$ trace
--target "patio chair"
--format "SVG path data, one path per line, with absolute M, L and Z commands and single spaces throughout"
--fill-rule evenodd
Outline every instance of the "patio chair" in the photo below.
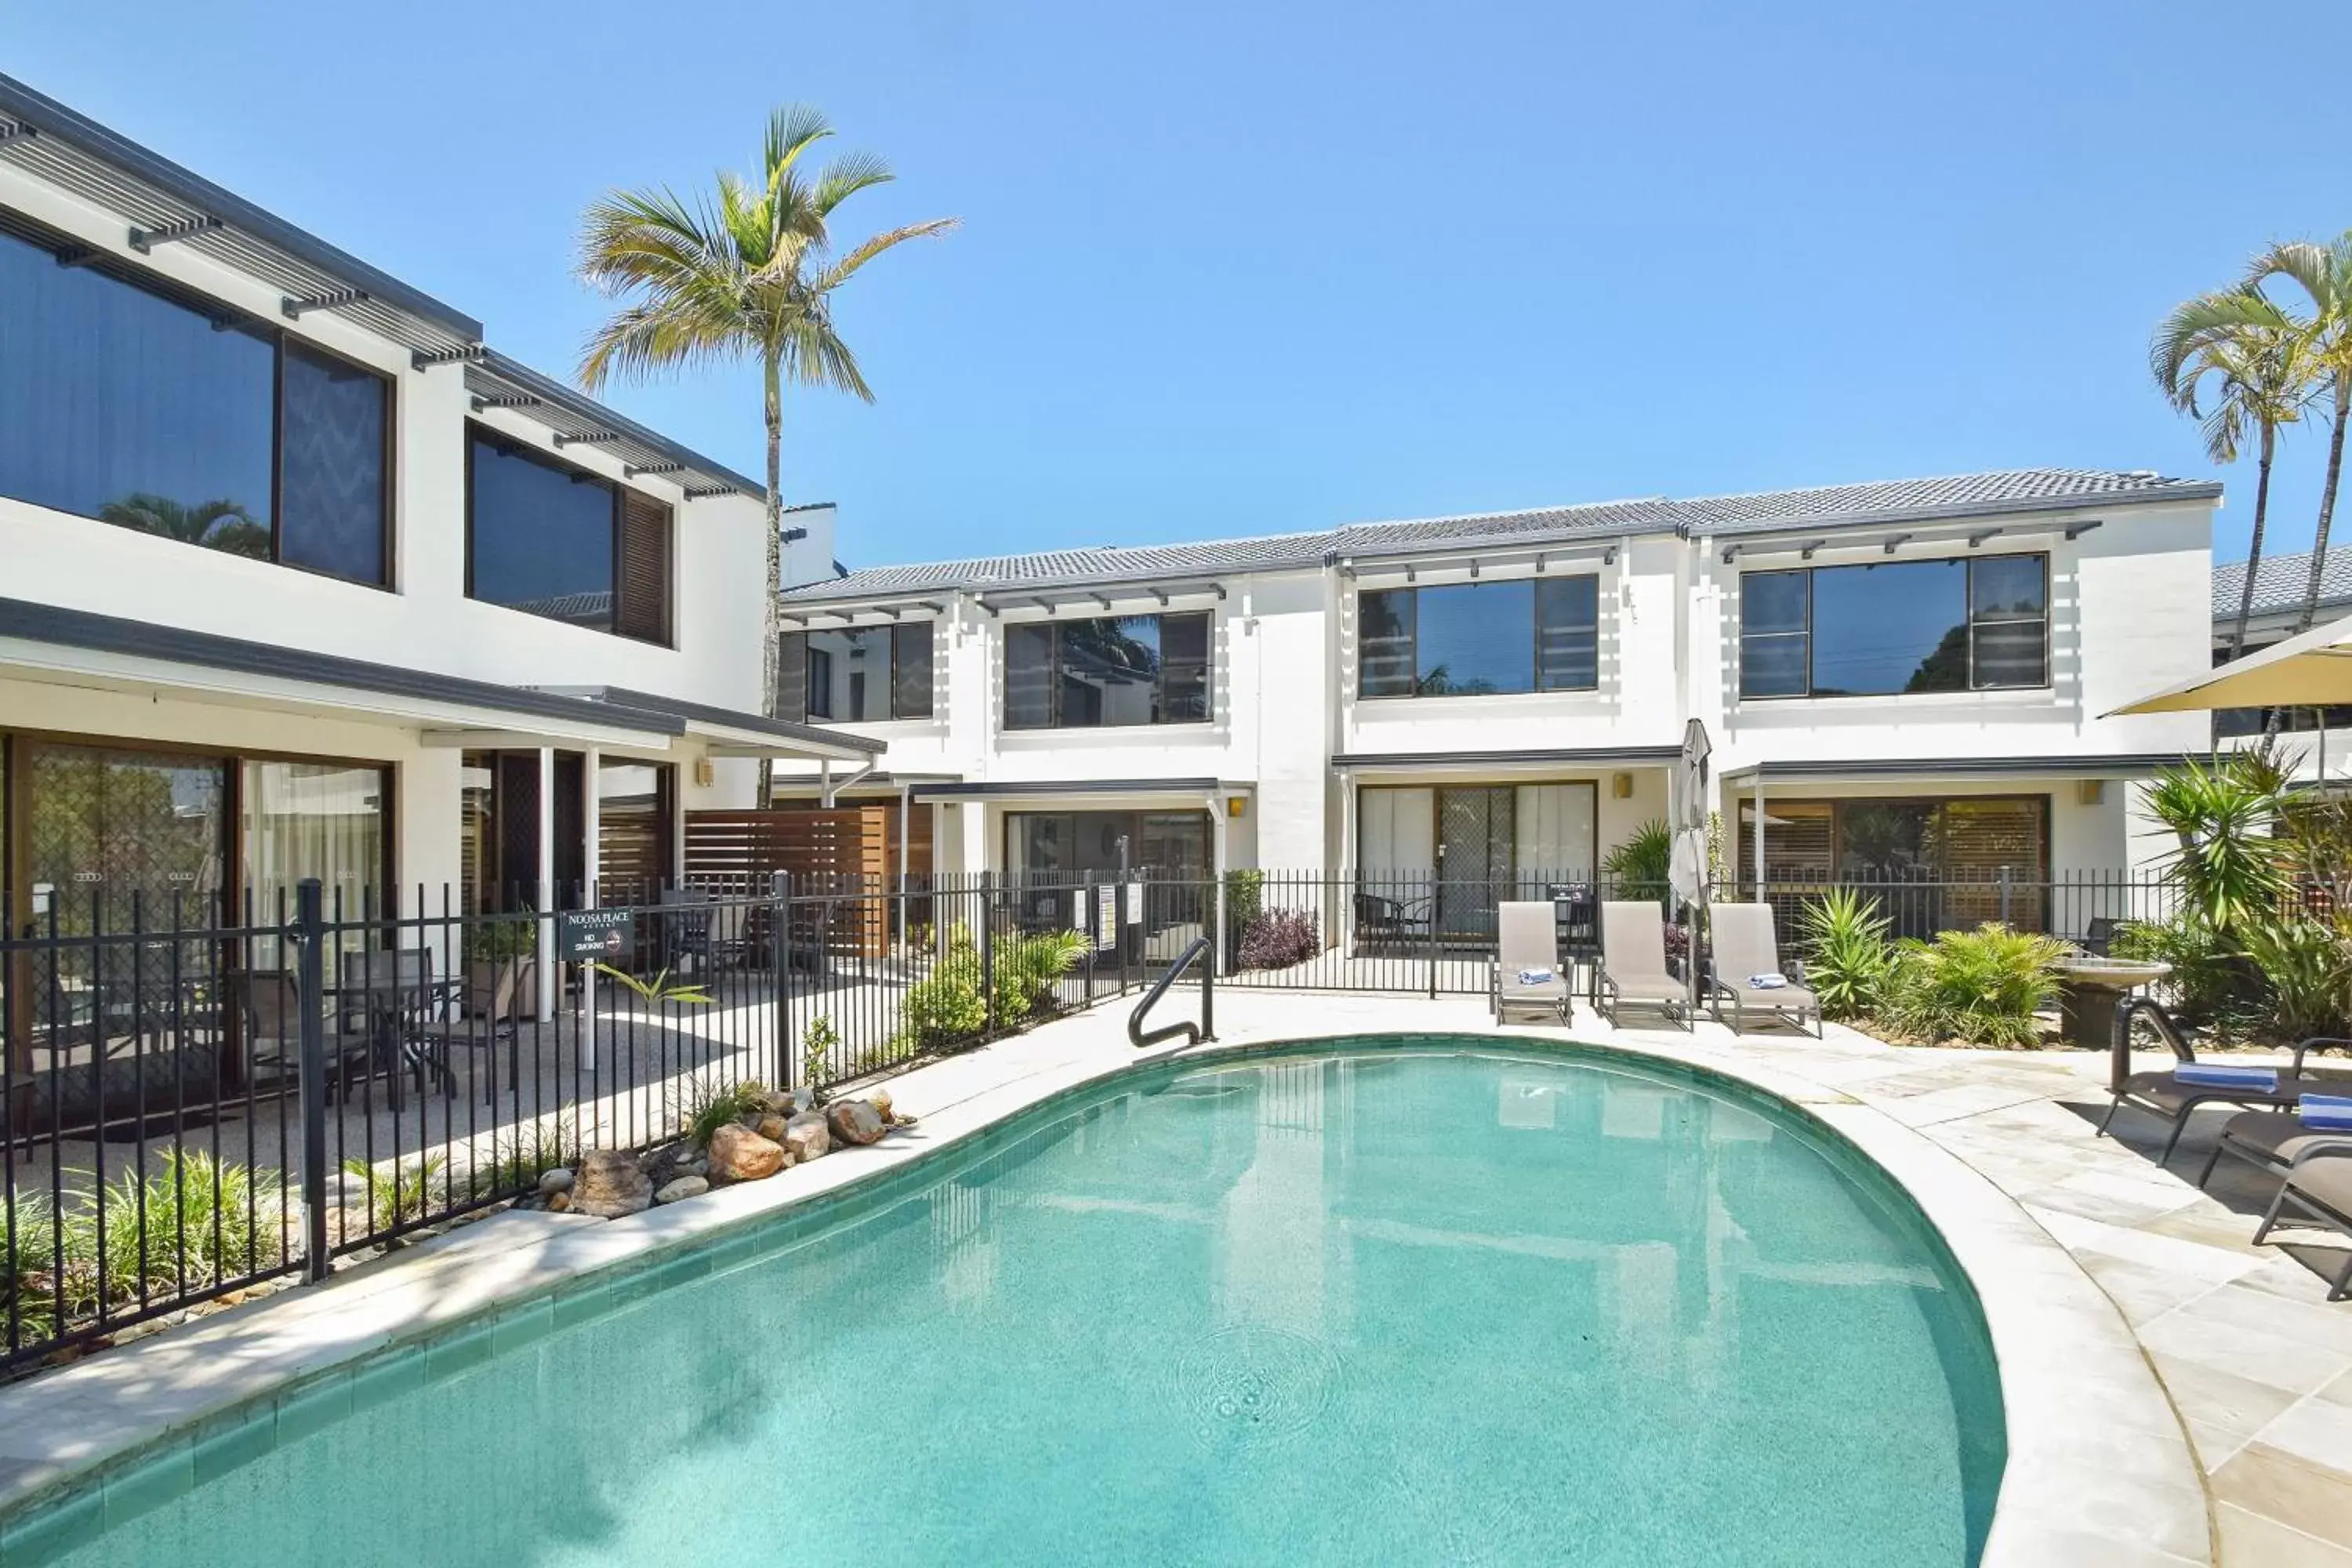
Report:
M 2352 1045 L 2351 1040 L 2315 1036 L 2294 1047 L 2289 1068 L 2277 1071 L 2274 1086 L 2182 1084 L 2170 1068 L 2128 1073 L 2119 1089 L 2111 1089 L 2111 1104 L 2095 1134 L 2105 1135 L 2119 1110 L 2127 1104 L 2173 1124 L 2159 1158 L 2159 1165 L 2167 1164 L 2188 1126 L 2191 1112 L 2207 1104 L 2233 1105 L 2248 1109 L 2292 1108 L 2302 1094 L 2340 1092 L 2346 1086 L 2344 1079 L 2310 1076 L 2304 1071 L 2306 1052 L 2320 1047 Z M 2175 1053 L 2177 1067 L 2200 1065 L 2168 1013 L 2159 1032 Z M 2158 1008 L 2158 1005 L 2141 999 L 2142 1007 Z
M 2198 1178 L 2199 1188 L 2205 1187 L 2224 1153 L 2283 1176 L 2305 1160 L 2326 1153 L 2352 1152 L 2352 1132 L 2316 1129 L 2306 1125 L 2293 1110 L 2245 1110 L 2232 1116 L 2225 1124 Z
M 1398 900 L 1360 890 L 1353 896 L 1354 925 L 1359 946 L 1392 943 L 1408 944 L 1425 940 L 1433 933 L 1433 899 Z
M 2288 1171 L 2252 1240 L 2261 1246 L 2283 1220 L 2291 1225 L 2305 1221 L 2336 1231 L 2352 1244 L 2352 1154 L 2327 1152 L 2305 1160 Z M 2327 1301 L 2352 1300 L 2352 1256 L 2348 1256 L 2329 1284 Z
M 260 1083 L 265 1065 L 274 1079 L 292 1078 L 299 1068 L 299 1005 L 295 975 L 282 970 L 234 971 L 229 977 L 232 998 L 242 1026 L 243 1083 Z
M 1493 1015 L 1497 1025 L 1511 1023 L 1515 1015 L 1535 1014 L 1538 1020 L 1567 1024 L 1571 1016 L 1570 987 L 1559 954 L 1553 906 L 1548 902 L 1505 902 L 1497 906 L 1497 956 L 1492 971 L 1490 994 Z M 1534 983 L 1522 977 L 1539 972 L 1549 977 Z
M 2091 919 L 2078 945 L 2085 954 L 2099 957 L 2110 956 L 2112 942 L 2121 922 L 2111 917 L 2101 916 Z
M 1595 973 L 1592 1003 L 1612 1026 L 1618 1026 L 1618 1010 L 1626 1005 L 1655 1007 L 1672 1023 L 1692 1029 L 1686 984 L 1668 971 L 1665 959 L 1663 914 L 1655 900 L 1604 900 L 1601 907 L 1601 951 Z
M 1705 988 L 1717 1023 L 1723 1022 L 1723 1004 L 1728 1000 L 1732 1008 L 1731 1025 L 1737 1034 L 1743 1034 L 1749 1011 L 1785 1021 L 1802 1031 L 1809 1014 L 1816 1038 L 1823 1032 L 1818 996 L 1802 984 L 1802 968 L 1792 960 L 1784 963 L 1778 952 L 1772 907 L 1767 902 L 1715 904 L 1709 910 L 1713 943 L 1713 965 Z M 1781 975 L 1788 983 L 1778 986 L 1759 985 L 1754 977 Z
M 447 1059 L 447 1043 L 432 1032 L 436 1024 L 445 1026 L 459 1003 L 463 986 L 459 980 L 434 980 L 432 949 L 422 947 L 365 953 L 365 1031 L 373 1053 L 368 1071 L 384 1071 L 394 1110 L 400 1110 L 400 1079 L 413 1075 L 422 1094 L 430 1079 L 450 1099 L 456 1095 L 456 1079 Z M 345 1077 L 342 1091 L 347 1098 L 352 1079 Z

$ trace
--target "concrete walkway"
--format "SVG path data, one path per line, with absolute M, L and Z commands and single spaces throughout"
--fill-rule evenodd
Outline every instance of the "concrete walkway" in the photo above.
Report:
M 2041 1491 L 2026 1505 L 2100 1548 L 2004 1561 L 2352 1565 L 2352 1305 L 2326 1306 L 2322 1280 L 2290 1251 L 2247 1243 L 2269 1190 L 2249 1167 L 2224 1168 L 2208 1196 L 2192 1184 L 2224 1114 L 2207 1113 L 2166 1173 L 2154 1163 L 2160 1129 L 2126 1111 L 2117 1140 L 2092 1136 L 2104 1105 L 2105 1058 L 2077 1052 L 2003 1053 L 1890 1047 L 1832 1026 L 1828 1037 L 1610 1029 L 1582 1011 L 1570 1030 L 1511 1029 L 1500 1038 L 1563 1037 L 1688 1059 L 1780 1089 L 1843 1130 L 1897 1122 L 1950 1153 L 2016 1201 L 2005 1223 L 2061 1245 L 2082 1268 L 2037 1286 L 2050 1311 L 2081 1313 L 2095 1280 L 2160 1378 L 2210 1495 L 2210 1538 L 2186 1520 L 2155 1530 L 2140 1514 L 2105 1515 L 2086 1477 L 2133 1469 L 2151 1436 L 2052 1415 L 2084 1448 L 2062 1488 L 2014 1463 L 2003 1498 Z M 69 1481 L 84 1469 L 319 1370 L 548 1289 L 551 1281 L 625 1262 L 827 1191 L 1137 1059 L 1124 1037 L 1125 1008 L 1104 1007 L 907 1074 L 889 1084 L 898 1106 L 922 1118 L 914 1135 L 790 1170 L 780 1177 L 611 1223 L 540 1213 L 502 1214 L 310 1289 L 291 1290 L 0 1390 L 0 1508 Z M 1492 1032 L 1482 999 L 1230 991 L 1219 995 L 1220 1039 L 1228 1044 L 1351 1033 Z M 2037 1371 L 2036 1403 L 2063 1412 L 2081 1368 Z M 2021 1281 L 1980 1278 L 1989 1313 L 2016 1310 Z M 2306 1255 L 2324 1267 L 2342 1255 L 2316 1247 Z M 2012 1437 L 2029 1417 L 2011 1395 Z M 1189 1000 L 1177 994 L 1164 1011 L 1181 1017 Z

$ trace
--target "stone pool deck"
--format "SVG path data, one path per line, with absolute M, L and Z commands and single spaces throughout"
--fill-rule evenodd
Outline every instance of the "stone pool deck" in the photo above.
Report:
M 1972 1271 L 2002 1360 L 2013 1451 L 1987 1563 L 2352 1565 L 2352 1303 L 2330 1307 L 2313 1268 L 2342 1258 L 2327 1247 L 2252 1247 L 2248 1240 L 2269 1189 L 2248 1167 L 2225 1165 L 2208 1196 L 2192 1184 L 2223 1115 L 2205 1115 L 2166 1173 L 2155 1165 L 2156 1124 L 2126 1111 L 2116 1139 L 2095 1139 L 2105 1060 L 2078 1052 L 1995 1053 L 1889 1047 L 1832 1025 L 1824 1041 L 1781 1034 L 1610 1028 L 1582 1012 L 1570 1030 L 1512 1028 L 1500 1038 L 1572 1038 L 1696 1063 L 1779 1092 L 1853 1140 L 1913 1190 Z M 148 1338 L 0 1391 L 0 1509 L 68 1484 L 80 1472 L 130 1452 L 186 1454 L 185 1484 L 194 1484 L 263 1420 L 311 1422 L 343 1363 L 389 1343 L 418 1340 L 487 1310 L 543 1310 L 553 1283 L 723 1230 L 869 1174 L 1139 1058 L 1124 1039 L 1124 1008 L 1104 1008 L 903 1075 L 889 1085 L 899 1107 L 922 1118 L 913 1133 L 620 1222 L 537 1213 L 501 1214 L 357 1269 Z M 1226 991 L 1218 997 L 1222 1045 L 1370 1032 L 1492 1031 L 1480 999 Z M 89 1489 L 73 1516 L 35 1515 L 0 1533 L 0 1565 L 103 1524 L 112 1489 Z M 165 1436 L 305 1378 L 303 1400 L 268 1406 L 229 1435 Z M 121 1509 L 152 1505 L 158 1468 L 150 1464 Z

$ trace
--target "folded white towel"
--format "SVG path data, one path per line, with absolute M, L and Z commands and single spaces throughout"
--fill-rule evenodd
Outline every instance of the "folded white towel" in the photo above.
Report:
M 1551 984 L 1557 977 L 1555 972 L 1549 968 L 1530 968 L 1518 971 L 1517 982 L 1520 985 L 1532 987 Z
M 1748 984 L 1754 989 L 1774 989 L 1785 987 L 1790 984 L 1784 975 L 1776 973 L 1753 974 L 1748 977 Z

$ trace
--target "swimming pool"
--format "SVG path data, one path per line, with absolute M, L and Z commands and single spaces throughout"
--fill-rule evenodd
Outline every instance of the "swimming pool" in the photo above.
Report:
M 1973 1563 L 2005 1458 L 1998 1379 L 1973 1295 L 1927 1223 L 1875 1169 L 1785 1105 L 1692 1070 L 1598 1053 L 1497 1049 L 1489 1039 L 1375 1039 L 1155 1066 L 1067 1095 L 859 1191 L 367 1364 L 110 1480 L 100 1496 L 115 1526 L 63 1559 L 84 1563 L 505 1564 L 860 1563 Z

